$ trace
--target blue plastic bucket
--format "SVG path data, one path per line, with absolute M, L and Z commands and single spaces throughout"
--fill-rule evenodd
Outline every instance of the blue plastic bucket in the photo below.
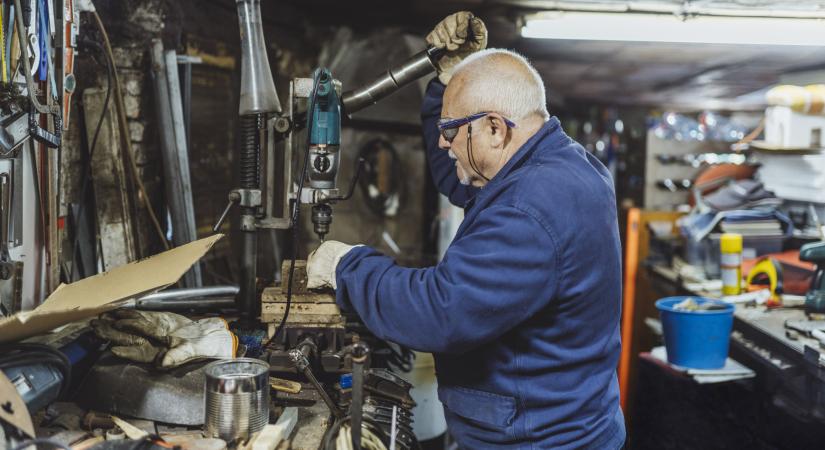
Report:
M 701 297 L 676 296 L 664 298 L 657 301 L 656 306 L 660 313 L 668 361 L 673 364 L 683 367 L 701 369 L 714 369 L 723 367 L 727 358 L 729 346 L 729 338 L 732 329 L 734 306 L 726 303 Z M 698 305 L 710 302 L 725 308 L 723 309 L 692 311 L 678 310 L 673 307 L 688 298 L 693 298 Z

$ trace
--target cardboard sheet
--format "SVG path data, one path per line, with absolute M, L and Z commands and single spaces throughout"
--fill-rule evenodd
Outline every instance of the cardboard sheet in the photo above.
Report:
M 38 307 L 31 311 L 19 313 L 9 318 L 0 319 L 0 342 L 15 341 L 43 333 L 70 322 L 92 317 L 118 306 L 121 301 L 139 297 L 165 288 L 175 283 L 195 263 L 208 252 L 217 240 L 223 237 L 221 233 L 158 254 L 67 285 L 61 285 Z

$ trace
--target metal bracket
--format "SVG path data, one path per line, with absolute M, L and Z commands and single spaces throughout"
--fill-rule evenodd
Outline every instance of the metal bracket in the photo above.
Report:
M 257 189 L 236 189 L 232 192 L 237 192 L 239 196 L 239 206 L 246 207 L 258 207 L 262 205 L 262 199 L 261 190 Z

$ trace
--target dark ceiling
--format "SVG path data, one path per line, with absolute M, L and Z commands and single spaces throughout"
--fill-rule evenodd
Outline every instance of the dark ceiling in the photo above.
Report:
M 545 10 L 580 10 L 585 9 L 633 11 L 643 8 L 665 11 L 687 8 L 680 11 L 695 12 L 710 11 L 727 14 L 734 8 L 752 15 L 773 17 L 781 15 L 825 17 L 825 1 L 770 1 L 758 0 L 681 2 L 664 0 L 639 2 L 619 1 L 486 0 L 402 1 L 353 0 L 345 2 L 329 0 L 291 0 L 283 3 L 317 25 L 347 25 L 357 32 L 387 25 L 402 26 L 411 32 L 423 35 L 443 16 L 459 10 L 471 10 L 484 19 L 490 31 L 490 45 L 516 49 L 529 57 L 545 79 L 551 103 L 581 101 L 616 104 L 638 104 L 687 108 L 759 108 L 760 96 L 740 97 L 777 83 L 781 74 L 825 66 L 825 47 L 680 44 L 577 41 L 522 39 L 518 32 L 518 22 L 527 13 Z

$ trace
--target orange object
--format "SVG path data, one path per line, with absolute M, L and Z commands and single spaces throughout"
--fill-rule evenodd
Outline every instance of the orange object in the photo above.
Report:
M 782 267 L 783 281 L 783 291 L 785 294 L 800 295 L 804 295 L 810 287 L 816 268 L 815 264 L 799 260 L 799 250 L 790 250 L 780 253 L 767 254 L 757 258 L 743 260 L 742 271 L 746 277 L 759 260 L 769 257 L 779 262 Z
M 623 410 L 627 411 L 627 400 L 631 360 L 632 356 L 632 342 L 635 302 L 636 280 L 638 268 L 639 240 L 641 213 L 640 208 L 631 208 L 628 212 L 628 217 L 625 246 L 625 272 L 621 329 L 622 337 L 622 347 L 619 364 L 618 373 L 621 406 Z
M 62 81 L 63 89 L 63 117 L 63 130 L 68 132 L 69 126 L 71 98 L 76 86 L 76 81 L 74 75 L 74 67 L 75 51 L 79 25 L 79 13 L 74 9 L 74 0 L 66 0 L 63 17 L 64 23 L 63 31 L 64 41 L 64 50 L 63 73 L 64 77 Z
M 693 186 L 700 186 L 704 184 L 712 183 L 717 180 L 722 179 L 740 180 L 745 179 L 752 178 L 757 170 L 757 166 L 744 164 L 740 165 L 732 164 L 720 164 L 712 166 L 708 166 L 699 172 L 693 181 Z M 717 186 L 702 190 L 702 196 L 705 196 L 726 185 L 720 184 Z M 695 201 L 692 191 L 689 197 L 689 204 L 694 207 Z

